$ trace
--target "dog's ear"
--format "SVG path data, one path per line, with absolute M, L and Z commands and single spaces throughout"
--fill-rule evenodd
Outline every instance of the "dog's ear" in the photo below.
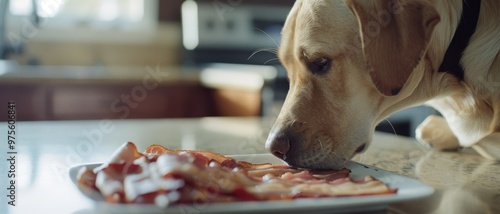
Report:
M 434 28 L 439 21 L 439 15 L 432 5 L 427 0 L 346 0 L 346 5 L 353 11 L 357 18 L 360 30 L 363 52 L 372 80 L 379 91 L 383 94 L 388 96 L 397 95 L 413 71 L 420 61 L 428 46 Z

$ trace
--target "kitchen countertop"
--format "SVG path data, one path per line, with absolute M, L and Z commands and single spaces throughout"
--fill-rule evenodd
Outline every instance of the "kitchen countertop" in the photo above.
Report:
M 208 87 L 217 88 L 236 88 L 248 90 L 260 90 L 265 82 L 275 79 L 277 72 L 276 68 L 272 66 L 213 63 L 200 68 L 190 67 L 181 67 L 177 66 L 167 67 L 155 65 L 141 67 L 135 66 L 31 66 L 19 65 L 0 60 L 0 83 L 8 83 L 13 84 L 26 83 L 31 84 L 35 83 L 52 84 L 62 83 L 67 84 L 141 84 L 145 81 L 154 81 L 160 84 L 184 83 L 201 84 Z
M 104 84 L 142 83 L 145 78 L 150 78 L 161 84 L 170 84 L 174 82 L 187 82 L 198 83 L 199 79 L 198 70 L 185 68 L 173 67 L 166 67 L 158 65 L 154 65 L 142 67 L 125 66 L 121 67 L 91 66 L 29 66 L 17 65 L 4 62 L 0 62 L 0 83 L 38 83 L 43 82 L 44 84 L 57 83 L 68 83 L 77 84 L 81 83 Z
M 15 160 L 16 190 L 15 207 L 8 205 L 6 187 L 9 164 L 6 152 L 7 147 L 7 121 L 0 125 L 0 149 L 0 178 L 0 212 L 15 213 L 96 213 L 93 202 L 82 195 L 71 183 L 67 171 L 69 167 L 77 164 L 106 161 L 114 150 L 124 142 L 129 141 L 135 142 L 141 151 L 151 144 L 160 144 L 173 149 L 202 149 L 227 154 L 245 154 L 266 153 L 263 143 L 272 124 L 273 119 L 251 118 L 203 118 L 197 119 L 108 120 L 16 122 Z M 356 161 L 412 177 L 437 189 L 432 196 L 414 201 L 391 204 L 383 213 L 500 213 L 500 164 L 485 160 L 471 150 L 465 150 L 458 152 L 442 152 L 430 150 L 422 146 L 413 139 L 380 133 L 376 133 L 369 149 L 364 153 L 355 157 Z

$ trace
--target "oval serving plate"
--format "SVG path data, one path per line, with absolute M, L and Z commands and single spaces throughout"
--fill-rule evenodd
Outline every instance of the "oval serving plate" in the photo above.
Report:
M 383 209 L 390 203 L 416 199 L 428 196 L 434 192 L 433 188 L 416 180 L 381 169 L 354 162 L 350 162 L 346 167 L 352 171 L 350 175 L 353 179 L 359 179 L 368 175 L 372 176 L 385 183 L 390 187 L 399 189 L 397 194 L 391 195 L 360 196 L 344 197 L 338 197 L 314 199 L 298 199 L 290 201 L 239 202 L 225 203 L 199 204 L 187 204 L 172 206 L 164 209 L 154 205 L 122 204 L 113 204 L 105 202 L 97 191 L 91 193 L 85 192 L 80 189 L 80 192 L 95 202 L 95 211 L 109 213 L 214 213 L 251 213 L 302 213 L 306 212 L 327 213 L 361 212 L 379 210 Z M 256 163 L 265 163 L 282 164 L 285 163 L 270 154 L 255 154 L 251 155 L 229 155 L 238 160 Z M 79 169 L 84 166 L 88 167 L 92 169 L 98 167 L 102 163 L 90 163 L 70 167 L 69 174 L 72 182 L 76 185 L 77 181 L 76 179 Z

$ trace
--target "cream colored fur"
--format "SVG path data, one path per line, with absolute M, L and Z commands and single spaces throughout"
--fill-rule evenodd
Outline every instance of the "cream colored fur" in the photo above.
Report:
M 393 113 L 405 108 L 426 103 L 437 109 L 445 118 L 431 117 L 416 130 L 421 141 L 441 149 L 453 149 L 460 146 L 473 148 L 486 158 L 500 160 L 500 27 L 500 17 L 497 13 L 500 9 L 500 2 L 496 0 L 483 0 L 477 30 L 465 52 L 461 62 L 465 70 L 465 81 L 461 82 L 451 75 L 437 70 L 458 25 L 463 3 L 458 0 L 394 0 L 350 0 L 340 1 L 318 0 L 297 0 L 286 22 L 278 55 L 289 73 L 290 89 L 285 102 L 266 144 L 269 149 L 285 132 L 294 138 L 287 139 L 291 149 L 284 158 L 292 165 L 310 168 L 339 168 L 354 155 L 359 146 L 370 142 L 376 125 Z M 309 72 L 306 65 L 317 58 L 327 58 L 332 60 L 332 66 L 326 74 L 320 75 Z M 390 25 L 376 18 L 376 14 L 385 10 L 391 12 Z M 397 95 L 392 96 L 389 91 L 398 86 L 403 87 Z M 392 9 L 389 3 L 398 3 Z M 379 22 L 379 32 L 374 26 Z

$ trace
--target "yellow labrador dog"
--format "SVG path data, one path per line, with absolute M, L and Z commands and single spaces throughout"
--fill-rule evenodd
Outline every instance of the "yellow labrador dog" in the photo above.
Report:
M 376 125 L 391 114 L 399 110 L 426 102 L 441 112 L 444 117 L 430 116 L 417 130 L 418 139 L 440 149 L 455 149 L 461 147 L 472 147 L 487 159 L 500 160 L 500 14 L 500 0 L 490 0 L 415 0 L 297 0 L 288 17 L 283 30 L 278 56 L 288 71 L 290 86 L 286 100 L 266 142 L 266 147 L 274 154 L 293 166 L 308 168 L 339 168 L 356 154 L 363 151 L 371 141 Z M 445 60 L 453 65 L 442 67 Z

